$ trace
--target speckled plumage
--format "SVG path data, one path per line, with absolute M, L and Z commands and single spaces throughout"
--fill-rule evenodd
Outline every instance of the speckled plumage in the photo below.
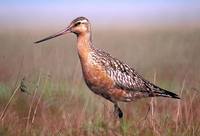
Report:
M 116 89 L 116 91 L 123 90 L 124 94 L 123 99 L 120 99 L 120 101 L 124 101 L 126 102 L 133 101 L 140 98 L 147 97 L 161 96 L 166 97 L 178 97 L 177 95 L 170 92 L 166 90 L 160 88 L 146 80 L 141 76 L 132 68 L 118 59 L 114 58 L 109 54 L 103 51 L 104 50 L 96 49 L 93 45 L 92 47 L 92 51 L 90 52 L 90 56 L 93 61 L 93 65 L 98 65 L 104 70 L 105 70 L 108 76 L 113 82 L 113 86 L 110 88 L 105 88 L 108 89 Z M 107 97 L 112 101 L 118 101 L 118 99 L 111 100 L 112 96 L 109 96 L 111 97 Z M 108 90 L 102 90 L 102 92 L 106 91 Z
M 170 92 L 155 85 L 146 80 L 141 76 L 132 68 L 126 64 L 115 58 L 110 55 L 102 50 L 95 48 L 92 43 L 91 32 L 91 27 L 90 23 L 88 19 L 84 17 L 79 17 L 74 19 L 66 29 L 53 35 L 43 39 L 34 43 L 39 43 L 70 32 L 77 34 L 77 48 L 82 68 L 84 78 L 87 85 L 94 93 L 99 95 L 105 98 L 110 101 L 114 103 L 114 111 L 119 118 L 123 117 L 123 113 L 119 107 L 117 103 L 119 101 L 128 102 L 136 100 L 140 98 L 147 97 L 151 97 L 158 96 L 175 98 L 179 99 L 178 95 L 174 93 Z

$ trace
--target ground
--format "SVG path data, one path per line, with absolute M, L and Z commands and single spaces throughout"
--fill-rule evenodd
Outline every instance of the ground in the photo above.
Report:
M 50 29 L 47 31 L 41 31 L 41 29 L 29 30 L 1 30 L 0 35 L 1 48 L 0 53 L 0 111 L 1 115 L 0 126 L 0 135 L 15 135 L 20 136 L 27 135 L 31 136 L 40 135 L 57 135 L 61 136 L 68 135 L 146 135 L 181 135 L 196 135 L 200 133 L 200 119 L 198 116 L 200 112 L 200 59 L 199 55 L 200 31 L 199 27 L 184 29 L 180 27 L 174 27 L 159 28 L 140 29 L 130 29 L 126 28 L 122 29 L 95 29 L 93 39 L 96 46 L 110 53 L 115 57 L 127 63 L 134 68 L 147 79 L 161 87 L 176 93 L 180 95 L 181 100 L 166 98 L 143 99 L 130 103 L 120 103 L 120 106 L 124 112 L 124 119 L 116 120 L 113 116 L 113 105 L 104 99 L 94 94 L 88 89 L 83 80 L 80 66 L 76 50 L 76 37 L 72 35 L 65 36 L 60 38 L 43 43 L 43 46 L 35 46 L 33 42 L 45 36 L 58 31 Z M 30 94 L 16 89 L 25 76 L 25 83 Z M 150 106 L 150 112 L 146 114 L 149 108 Z M 8 103 L 7 110 L 4 109 Z M 13 92 L 17 92 L 12 97 Z

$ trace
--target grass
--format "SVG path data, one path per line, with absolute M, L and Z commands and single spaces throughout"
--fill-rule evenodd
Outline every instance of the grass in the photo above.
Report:
M 94 33 L 94 40 L 97 47 L 104 49 L 132 66 L 147 79 L 166 89 L 171 90 L 181 95 L 181 101 L 167 98 L 142 99 L 131 103 L 120 103 L 120 106 L 124 112 L 124 119 L 120 120 L 116 120 L 113 116 L 113 105 L 109 102 L 98 96 L 90 92 L 84 83 L 81 73 L 80 65 L 76 54 L 75 43 L 75 37 L 70 35 L 65 38 L 56 39 L 42 44 L 43 46 L 34 47 L 32 42 L 44 36 L 51 34 L 54 30 L 48 30 L 48 32 L 36 30 L 12 31 L 13 32 L 2 29 L 0 33 L 1 50 L 0 63 L 0 114 L 4 111 L 5 107 L 14 91 L 21 79 L 25 76 L 29 95 L 18 90 L 12 98 L 3 118 L 0 122 L 0 135 L 8 136 L 13 135 L 20 136 L 53 135 L 57 136 L 76 135 L 121 135 L 125 136 L 129 135 L 133 136 L 142 135 L 146 136 L 161 135 L 175 135 L 179 136 L 198 135 L 200 132 L 200 120 L 198 116 L 200 112 L 200 79 L 199 75 L 200 71 L 199 43 L 200 30 L 198 27 L 185 29 L 179 28 L 163 28 L 145 29 L 141 30 L 137 29 L 127 29 L 123 30 L 115 29 L 96 29 Z M 150 111 L 145 118 L 150 104 L 151 106 Z

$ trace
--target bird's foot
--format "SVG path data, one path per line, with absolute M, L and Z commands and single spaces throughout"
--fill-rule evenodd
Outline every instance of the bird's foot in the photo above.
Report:
M 114 113 L 116 117 L 121 118 L 123 117 L 123 113 L 121 109 L 119 108 L 118 104 L 114 104 Z

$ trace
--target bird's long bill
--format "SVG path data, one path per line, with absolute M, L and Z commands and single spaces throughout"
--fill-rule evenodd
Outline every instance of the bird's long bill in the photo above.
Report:
M 38 43 L 51 39 L 62 35 L 70 32 L 70 27 L 67 27 L 67 28 L 57 33 L 47 37 L 43 39 L 39 40 L 33 43 Z

